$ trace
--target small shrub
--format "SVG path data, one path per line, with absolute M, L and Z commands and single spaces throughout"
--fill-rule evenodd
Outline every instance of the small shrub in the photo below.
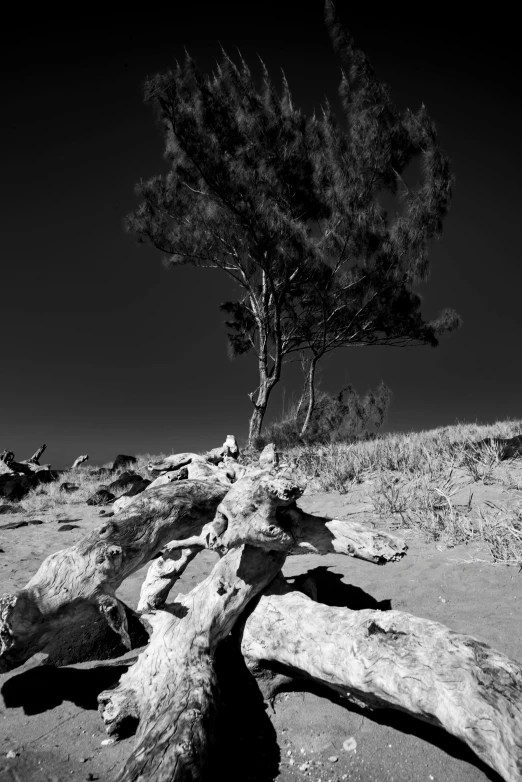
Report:
M 362 399 L 351 386 L 347 386 L 335 396 L 319 390 L 316 394 L 314 410 L 305 433 L 301 434 L 306 415 L 306 399 L 292 406 L 285 416 L 269 425 L 255 443 L 256 448 L 261 448 L 272 441 L 278 449 L 284 450 L 300 444 L 306 445 L 336 443 L 350 443 L 360 440 L 371 440 L 376 436 L 376 432 L 383 423 L 391 398 L 391 391 L 382 383 L 375 391 L 369 391 Z
M 478 444 L 474 443 L 470 443 L 464 452 L 462 458 L 462 463 L 472 477 L 474 481 L 486 484 L 493 482 L 494 473 L 501 461 L 502 447 L 493 442 Z

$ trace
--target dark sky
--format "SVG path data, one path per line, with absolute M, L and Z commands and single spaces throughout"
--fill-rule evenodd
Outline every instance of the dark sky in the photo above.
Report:
M 165 170 L 162 138 L 149 107 L 141 99 L 144 78 L 173 65 L 186 46 L 203 71 L 211 71 L 220 54 L 218 40 L 234 58 L 236 45 L 256 74 L 258 52 L 279 86 L 282 66 L 296 102 L 308 114 L 328 96 L 336 108 L 340 72 L 324 26 L 322 2 L 196 2 L 145 6 L 108 18 L 105 7 L 75 6 L 75 16 L 58 16 L 47 8 L 40 18 L 23 10 L 4 27 L 2 148 L 1 397 L 0 449 L 11 448 L 18 458 L 26 458 L 43 442 L 48 443 L 47 460 L 59 468 L 85 452 L 98 464 L 124 453 L 196 450 L 221 444 L 227 432 L 244 439 L 251 407 L 247 394 L 257 386 L 255 365 L 248 357 L 229 362 L 219 304 L 234 294 L 219 270 L 163 269 L 159 252 L 135 242 L 122 228 L 123 216 L 137 205 L 134 182 Z M 455 194 L 443 236 L 431 251 L 432 276 L 421 289 L 427 318 L 446 305 L 456 308 L 465 320 L 460 332 L 442 340 L 439 348 L 344 350 L 323 363 L 321 386 L 334 392 L 350 382 L 361 392 L 383 380 L 394 392 L 387 430 L 423 429 L 463 421 L 489 422 L 522 415 L 522 294 L 520 182 L 522 137 L 516 27 L 507 16 L 459 19 L 451 14 L 454 6 L 438 7 L 436 18 L 411 16 L 409 8 L 337 1 L 339 13 L 401 108 L 417 109 L 422 101 L 437 124 L 442 145 L 451 158 L 456 178 Z M 293 367 L 273 398 L 271 415 L 280 412 L 283 391 L 287 403 L 300 387 L 300 373 Z

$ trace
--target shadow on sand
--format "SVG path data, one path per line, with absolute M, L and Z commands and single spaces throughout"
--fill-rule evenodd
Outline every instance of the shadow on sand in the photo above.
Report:
M 311 582 L 315 584 L 317 602 L 336 607 L 347 607 L 353 610 L 370 609 L 385 611 L 392 609 L 391 600 L 386 599 L 379 602 L 359 587 L 344 583 L 342 574 L 331 571 L 328 566 L 318 566 L 294 578 L 287 579 L 288 583 L 294 588 L 308 593 L 306 587 L 306 582 Z
M 65 701 L 69 701 L 86 710 L 94 710 L 98 708 L 97 697 L 100 692 L 117 684 L 120 678 L 128 669 L 128 665 L 100 665 L 89 669 L 61 668 L 50 665 L 41 665 L 10 678 L 3 686 L 1 691 L 6 708 L 23 708 L 25 714 L 30 715 L 39 714 L 57 707 Z

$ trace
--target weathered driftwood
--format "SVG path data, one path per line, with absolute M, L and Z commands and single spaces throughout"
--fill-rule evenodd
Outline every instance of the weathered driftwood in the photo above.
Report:
M 184 452 L 182 453 L 169 455 L 159 462 L 149 462 L 147 469 L 153 473 L 162 473 L 177 470 L 190 464 L 197 461 L 204 462 L 206 461 L 204 456 L 190 452 Z
M 153 480 L 145 490 L 146 491 L 150 491 L 150 490 L 177 480 L 184 480 L 188 478 L 188 472 L 185 468 L 181 468 L 178 470 L 171 470 L 163 473 Z
M 441 624 L 396 611 L 358 610 L 325 606 L 296 591 L 289 591 L 283 579 L 278 579 L 261 597 L 257 605 L 246 621 L 242 638 L 242 651 L 245 657 L 263 664 L 278 664 L 294 674 L 311 678 L 326 685 L 350 700 L 375 708 L 394 707 L 443 728 L 463 741 L 484 761 L 509 782 L 522 779 L 522 666 L 472 637 L 453 632 Z
M 152 624 L 152 636 L 146 649 L 121 680 L 117 688 L 99 695 L 100 708 L 109 733 L 117 735 L 132 720 L 139 720 L 136 747 L 116 779 L 120 782 L 139 779 L 157 782 L 174 782 L 200 779 L 204 767 L 218 702 L 217 685 L 212 657 L 219 642 L 225 638 L 248 603 L 279 571 L 284 561 L 285 553 L 274 551 L 266 552 L 251 546 L 241 546 L 230 551 L 218 562 L 210 576 L 198 585 L 179 605 L 181 619 L 165 611 L 144 615 Z
M 279 464 L 280 458 L 279 454 L 277 452 L 273 443 L 269 443 L 264 447 L 259 456 L 259 465 L 262 467 L 275 467 Z
M 219 506 L 215 521 L 198 539 L 180 541 L 179 545 L 205 545 L 224 554 L 209 576 L 185 597 L 178 597 L 176 616 L 166 612 L 146 615 L 152 625 L 152 635 L 148 647 L 135 664 L 122 678 L 117 689 L 102 693 L 99 698 L 103 718 L 110 733 L 117 733 L 131 719 L 139 719 L 137 747 L 117 778 L 120 782 L 139 779 L 169 782 L 199 778 L 205 762 L 211 721 L 216 712 L 217 694 L 213 657 L 217 644 L 226 637 L 250 600 L 271 582 L 280 570 L 293 539 L 278 518 L 277 509 L 293 503 L 303 490 L 299 485 L 284 478 L 266 475 L 237 482 Z
M 407 551 L 407 546 L 402 539 L 390 533 L 373 529 L 357 522 L 324 518 L 305 513 L 299 507 L 290 507 L 281 512 L 288 524 L 294 539 L 294 545 L 290 553 L 316 553 L 320 554 L 335 553 L 344 554 L 379 564 L 401 559 Z
M 72 465 L 71 469 L 74 469 L 89 459 L 89 456 L 86 454 L 80 456 L 76 459 Z
M 224 470 L 213 464 L 202 461 L 195 461 L 186 465 L 187 477 L 190 480 L 203 480 L 216 481 L 230 487 L 235 476 L 235 472 L 228 473 Z
M 19 462 L 15 461 L 13 452 L 5 451 L 0 456 L 0 474 L 14 474 L 31 476 L 35 470 L 43 469 L 39 466 L 29 461 L 23 462 Z
M 254 594 L 265 590 L 243 628 L 242 652 L 252 660 L 286 666 L 286 670 L 316 679 L 355 702 L 375 707 L 395 707 L 442 727 L 466 742 L 481 758 L 511 782 L 522 777 L 522 668 L 512 661 L 470 637 L 459 635 L 438 624 L 394 611 L 354 611 L 320 605 L 274 581 L 287 552 L 295 549 L 298 528 L 301 543 L 318 551 L 335 551 L 337 524 L 301 513 L 293 504 L 300 487 L 286 479 L 265 473 L 246 477 L 233 486 L 219 505 L 214 522 L 200 535 L 171 544 L 164 553 L 165 564 L 154 563 L 141 596 L 145 607 L 162 605 L 171 583 L 185 565 L 183 556 L 174 570 L 166 572 L 166 589 L 159 591 L 168 556 L 181 546 L 187 561 L 199 546 L 226 552 L 209 577 L 186 596 L 179 595 L 170 611 L 156 611 L 142 617 L 152 625 L 151 643 L 114 690 L 100 694 L 100 707 L 109 733 L 117 734 L 133 719 L 139 722 L 137 745 L 117 781 L 200 779 L 217 698 L 211 655 Z M 371 533 L 352 524 L 352 540 L 342 535 L 342 551 L 349 554 L 365 553 L 370 561 L 386 561 L 381 552 L 401 556 L 399 543 L 372 549 Z M 269 579 L 277 586 L 265 589 Z
M 142 585 L 137 610 L 142 613 L 164 607 L 168 595 L 173 586 L 183 573 L 188 565 L 203 548 L 212 548 L 220 534 L 225 530 L 225 520 L 218 518 L 203 527 L 200 535 L 180 541 L 174 541 L 166 545 L 158 558 L 154 559 L 150 566 L 145 580 Z
M 239 454 L 239 448 L 236 439 L 233 435 L 228 435 L 222 446 L 211 450 L 204 454 L 198 454 L 190 452 L 169 455 L 161 461 L 149 463 L 147 469 L 154 474 L 163 474 L 168 472 L 177 471 L 185 467 L 189 467 L 189 479 L 207 478 L 212 479 L 210 469 L 201 475 L 196 473 L 203 471 L 207 468 L 211 468 L 228 461 L 228 468 L 232 462 L 238 468 L 237 461 Z M 230 476 L 233 481 L 237 477 L 233 470 Z
M 206 756 L 210 722 L 216 711 L 216 687 L 212 659 L 216 646 L 229 632 L 249 601 L 279 573 L 288 552 L 297 546 L 292 529 L 300 515 L 294 502 L 304 489 L 293 481 L 261 470 L 236 482 L 219 505 L 213 523 L 206 525 L 201 534 L 167 546 L 160 559 L 152 564 L 140 596 L 140 609 L 162 606 L 170 588 L 193 555 L 195 548 L 213 548 L 223 555 L 208 578 L 186 596 L 177 596 L 173 614 L 161 611 L 143 616 L 153 626 L 150 644 L 114 690 L 100 694 L 101 711 L 109 733 L 119 733 L 132 720 L 139 720 L 137 746 L 118 778 L 120 782 L 139 779 L 166 781 L 199 779 Z M 318 546 L 330 551 L 333 534 L 321 535 L 313 528 L 324 526 L 324 521 L 310 518 L 307 525 Z M 181 548 L 182 556 L 171 565 L 168 561 L 176 548 Z M 393 539 L 393 556 L 399 556 L 400 542 Z M 351 554 L 358 548 L 350 547 Z
M 239 447 L 236 439 L 234 435 L 227 435 L 225 441 L 223 445 L 223 455 L 237 460 L 240 454 Z
M 370 528 L 356 522 L 318 517 L 305 513 L 293 503 L 278 509 L 278 523 L 282 524 L 289 535 L 288 554 L 315 553 L 320 554 L 337 553 L 355 557 L 379 564 L 399 560 L 406 554 L 407 547 L 403 540 L 392 534 Z M 142 588 L 137 611 L 144 611 L 163 608 L 170 591 L 189 563 L 203 547 L 209 547 L 208 540 L 204 541 L 199 537 L 189 541 L 183 541 L 167 545 L 158 558 L 152 562 Z M 238 487 L 228 493 L 218 509 L 215 524 L 206 526 L 216 534 L 216 523 L 233 515 L 237 521 L 227 532 L 223 531 L 221 544 L 225 549 L 238 544 L 230 536 L 237 533 L 238 526 L 237 519 L 240 513 L 238 506 Z M 250 492 L 255 497 L 256 487 L 262 478 L 270 479 L 266 471 L 259 470 L 243 477 L 239 484 L 239 492 Z M 256 538 L 256 545 L 270 549 L 272 541 L 261 534 Z M 250 523 L 248 516 L 242 520 L 246 526 Z M 245 504 L 251 516 L 253 506 Z M 203 527 L 203 537 L 207 533 Z
M 118 522 L 107 521 L 71 548 L 57 552 L 46 559 L 26 586 L 16 594 L 7 594 L 0 598 L 0 670 L 5 671 L 18 666 L 50 644 L 60 644 L 60 636 L 69 637 L 74 633 L 85 634 L 82 630 L 93 619 L 93 608 L 102 612 L 112 629 L 128 642 L 124 608 L 114 593 L 124 579 L 156 555 L 169 541 L 199 533 L 203 525 L 213 519 L 217 506 L 228 489 L 220 484 L 194 481 L 170 484 L 148 493 L 146 499 L 139 498 L 118 516 Z
M 229 487 L 216 481 L 179 481 L 142 493 L 112 521 L 107 521 L 73 547 L 57 552 L 46 559 L 30 582 L 16 594 L 8 594 L 0 598 L 0 670 L 8 670 L 22 663 L 51 644 L 55 648 L 60 645 L 62 635 L 70 638 L 101 613 L 124 643 L 128 643 L 124 608 L 114 594 L 125 578 L 155 556 L 171 541 L 200 533 L 203 525 L 212 520 L 219 502 L 224 498 Z M 306 534 L 299 530 L 299 511 L 290 509 L 284 523 L 288 526 L 289 548 L 328 551 L 336 551 L 376 561 L 384 561 L 401 557 L 407 548 L 396 537 L 364 529 L 360 532 L 351 522 L 338 522 L 335 530 L 330 521 L 311 517 L 305 524 Z M 242 489 L 236 489 L 231 501 L 241 491 L 254 491 L 255 483 L 267 473 L 258 470 L 254 475 L 241 480 Z M 225 534 L 225 547 L 239 544 L 229 540 L 230 532 Z M 72 645 L 68 662 L 78 661 Z M 157 588 L 161 592 L 165 591 L 166 583 L 162 578 Z M 269 537 L 264 548 L 270 548 L 272 541 Z M 152 566 L 158 574 L 159 563 Z M 223 512 L 228 512 L 224 503 Z
M 200 779 L 218 698 L 212 657 L 218 643 L 227 635 L 252 598 L 265 591 L 243 628 L 242 648 L 245 656 L 317 679 L 352 700 L 372 706 L 393 706 L 440 726 L 464 740 L 485 761 L 511 782 L 522 779 L 522 667 L 472 638 L 458 635 L 440 625 L 397 612 L 353 611 L 322 606 L 295 592 L 287 595 L 281 587 L 265 588 L 277 577 L 288 552 L 342 553 L 382 564 L 403 557 L 407 547 L 394 536 L 347 521 L 323 519 L 303 513 L 294 503 L 303 488 L 287 477 L 262 470 L 253 471 L 229 487 L 217 482 L 211 469 L 212 481 L 178 481 L 144 492 L 113 522 L 106 524 L 72 548 L 49 557 L 23 591 L 0 599 L 0 665 L 4 671 L 16 666 L 54 640 L 83 632 L 88 610 L 95 610 L 126 644 L 130 643 L 126 612 L 114 593 L 122 580 L 148 560 L 160 554 L 153 562 L 139 598 L 143 622 L 151 627 L 150 643 L 115 689 L 100 695 L 100 707 L 109 732 L 117 735 L 133 720 L 139 722 L 137 747 L 118 777 L 119 782 L 134 780 L 166 782 Z M 179 595 L 168 611 L 158 610 L 189 561 L 205 546 L 222 555 L 209 577 L 186 596 Z
M 39 460 L 42 455 L 46 449 L 46 444 L 43 444 L 43 445 L 39 447 L 35 453 L 28 459 L 23 462 L 28 463 L 39 465 Z
M 239 459 L 239 448 L 236 439 L 234 435 L 227 435 L 226 439 L 221 447 L 212 449 L 205 454 L 205 459 L 209 462 L 215 464 L 222 462 L 224 458 L 231 458 L 235 460 Z

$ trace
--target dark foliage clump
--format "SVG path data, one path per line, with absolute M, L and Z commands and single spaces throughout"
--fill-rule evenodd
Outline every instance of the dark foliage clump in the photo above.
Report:
M 272 442 L 280 449 L 285 449 L 293 446 L 349 442 L 372 439 L 383 423 L 391 401 L 391 391 L 382 383 L 375 391 L 370 391 L 361 398 L 351 385 L 345 387 L 336 396 L 323 391 L 317 391 L 313 412 L 306 432 L 302 434 L 303 423 L 306 413 L 306 406 L 302 402 L 291 407 L 286 415 L 266 427 L 262 435 L 256 439 L 255 446 L 259 449 Z

